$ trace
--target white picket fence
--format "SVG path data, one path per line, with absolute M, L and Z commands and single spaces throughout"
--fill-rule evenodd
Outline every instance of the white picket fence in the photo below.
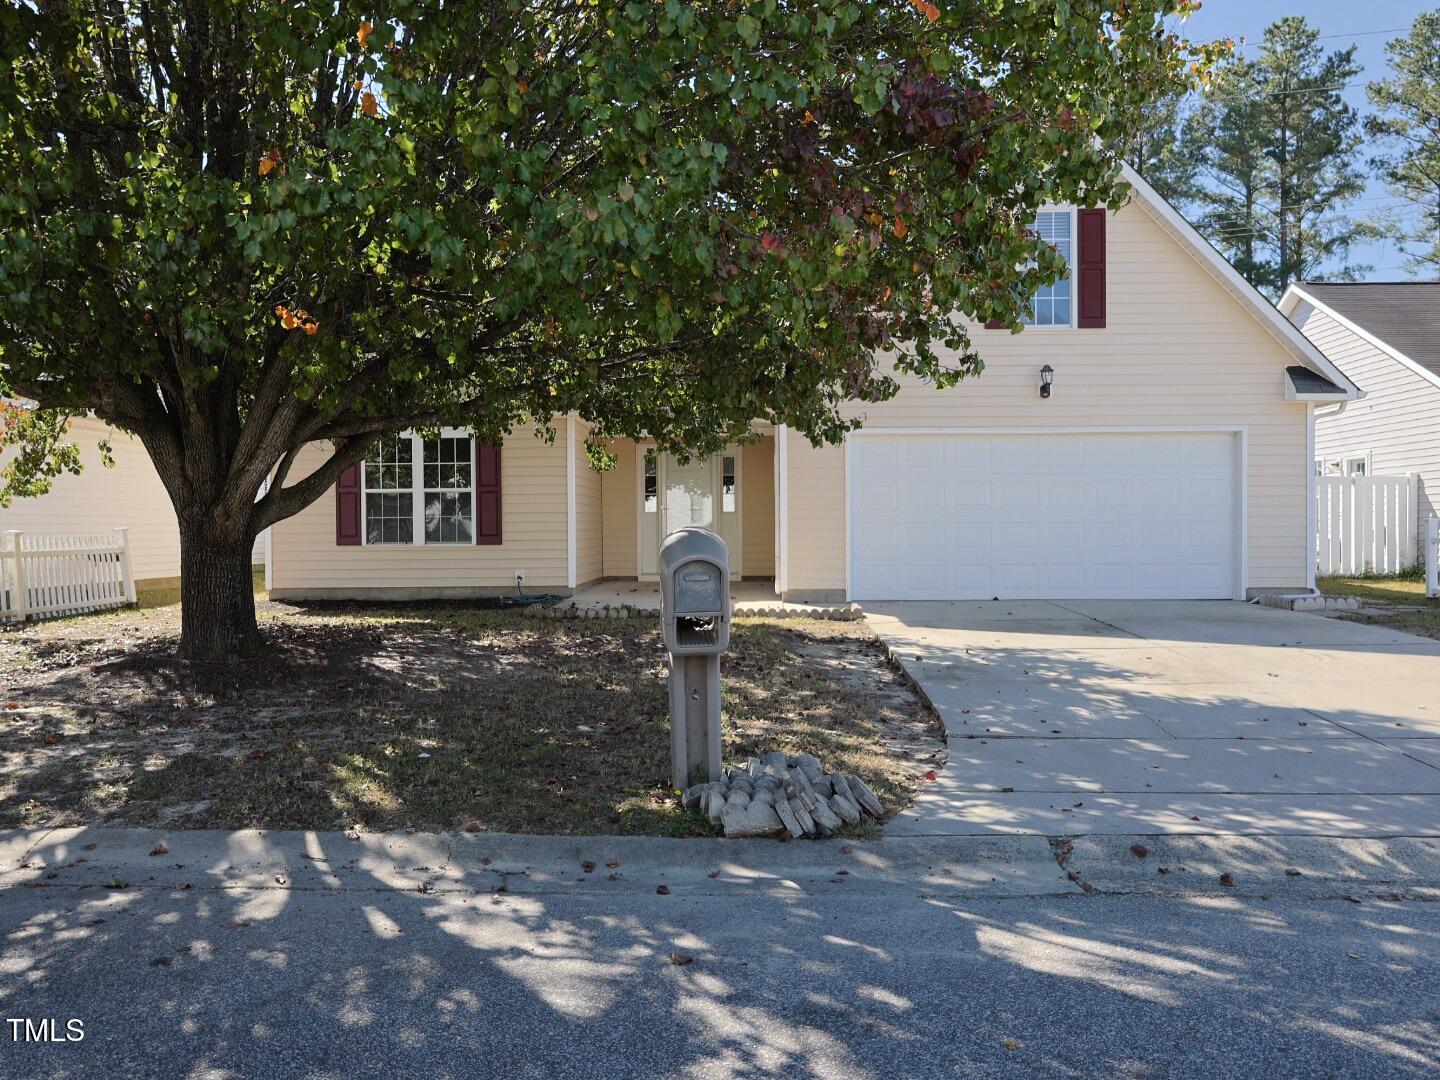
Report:
M 1347 575 L 1396 572 L 1414 566 L 1419 561 L 1417 549 L 1417 518 L 1418 478 L 1413 474 L 1402 476 L 1348 476 L 1316 478 L 1316 566 L 1319 575 Z
M 119 528 L 106 534 L 36 535 L 13 530 L 4 533 L 0 548 L 0 622 L 50 618 L 135 604 L 136 600 L 127 529 Z

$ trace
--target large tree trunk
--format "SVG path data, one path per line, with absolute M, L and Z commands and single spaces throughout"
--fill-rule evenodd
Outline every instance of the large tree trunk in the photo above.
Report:
M 259 655 L 262 645 L 257 626 L 252 583 L 252 559 L 253 539 L 247 530 L 223 530 L 181 523 L 181 631 L 180 654 L 186 660 L 202 662 L 232 661 Z

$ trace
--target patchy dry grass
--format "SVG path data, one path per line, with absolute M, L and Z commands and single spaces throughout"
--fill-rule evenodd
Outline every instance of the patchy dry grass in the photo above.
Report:
M 546 833 L 703 834 L 713 829 L 702 817 L 681 809 L 667 785 L 669 741 L 663 646 L 654 620 L 538 620 L 464 604 L 299 606 L 262 602 L 259 611 L 271 654 L 248 665 L 188 665 L 174 658 L 179 609 L 169 607 L 108 613 L 0 632 L 0 744 L 0 825 L 165 824 L 175 827 L 453 829 L 473 822 L 483 829 Z M 769 749 L 815 753 L 829 764 L 864 776 L 892 809 L 908 803 L 925 771 L 944 759 L 938 724 L 896 673 L 864 623 L 740 619 L 725 663 L 726 759 L 732 762 Z
M 1407 574 L 1398 576 L 1343 578 L 1331 577 L 1318 579 L 1317 586 L 1326 594 L 1355 596 L 1362 601 L 1361 610 L 1351 613 L 1341 613 L 1337 617 L 1440 639 L 1440 599 L 1426 597 L 1423 576 Z

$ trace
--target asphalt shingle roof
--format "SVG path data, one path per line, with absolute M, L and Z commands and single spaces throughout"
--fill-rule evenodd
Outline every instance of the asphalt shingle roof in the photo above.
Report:
M 1440 375 L 1440 282 L 1391 282 L 1387 283 L 1302 283 L 1298 287 L 1386 344 L 1435 374 Z
M 1286 371 L 1296 392 L 1303 394 L 1330 394 L 1343 397 L 1346 391 L 1324 376 L 1304 366 L 1293 365 L 1287 367 Z

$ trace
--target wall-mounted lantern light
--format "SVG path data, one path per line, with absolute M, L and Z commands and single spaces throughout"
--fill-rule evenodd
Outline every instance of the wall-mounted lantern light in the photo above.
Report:
M 1048 399 L 1051 395 L 1051 390 L 1054 374 L 1054 370 L 1048 363 L 1040 370 L 1040 382 L 1039 393 L 1041 398 Z

